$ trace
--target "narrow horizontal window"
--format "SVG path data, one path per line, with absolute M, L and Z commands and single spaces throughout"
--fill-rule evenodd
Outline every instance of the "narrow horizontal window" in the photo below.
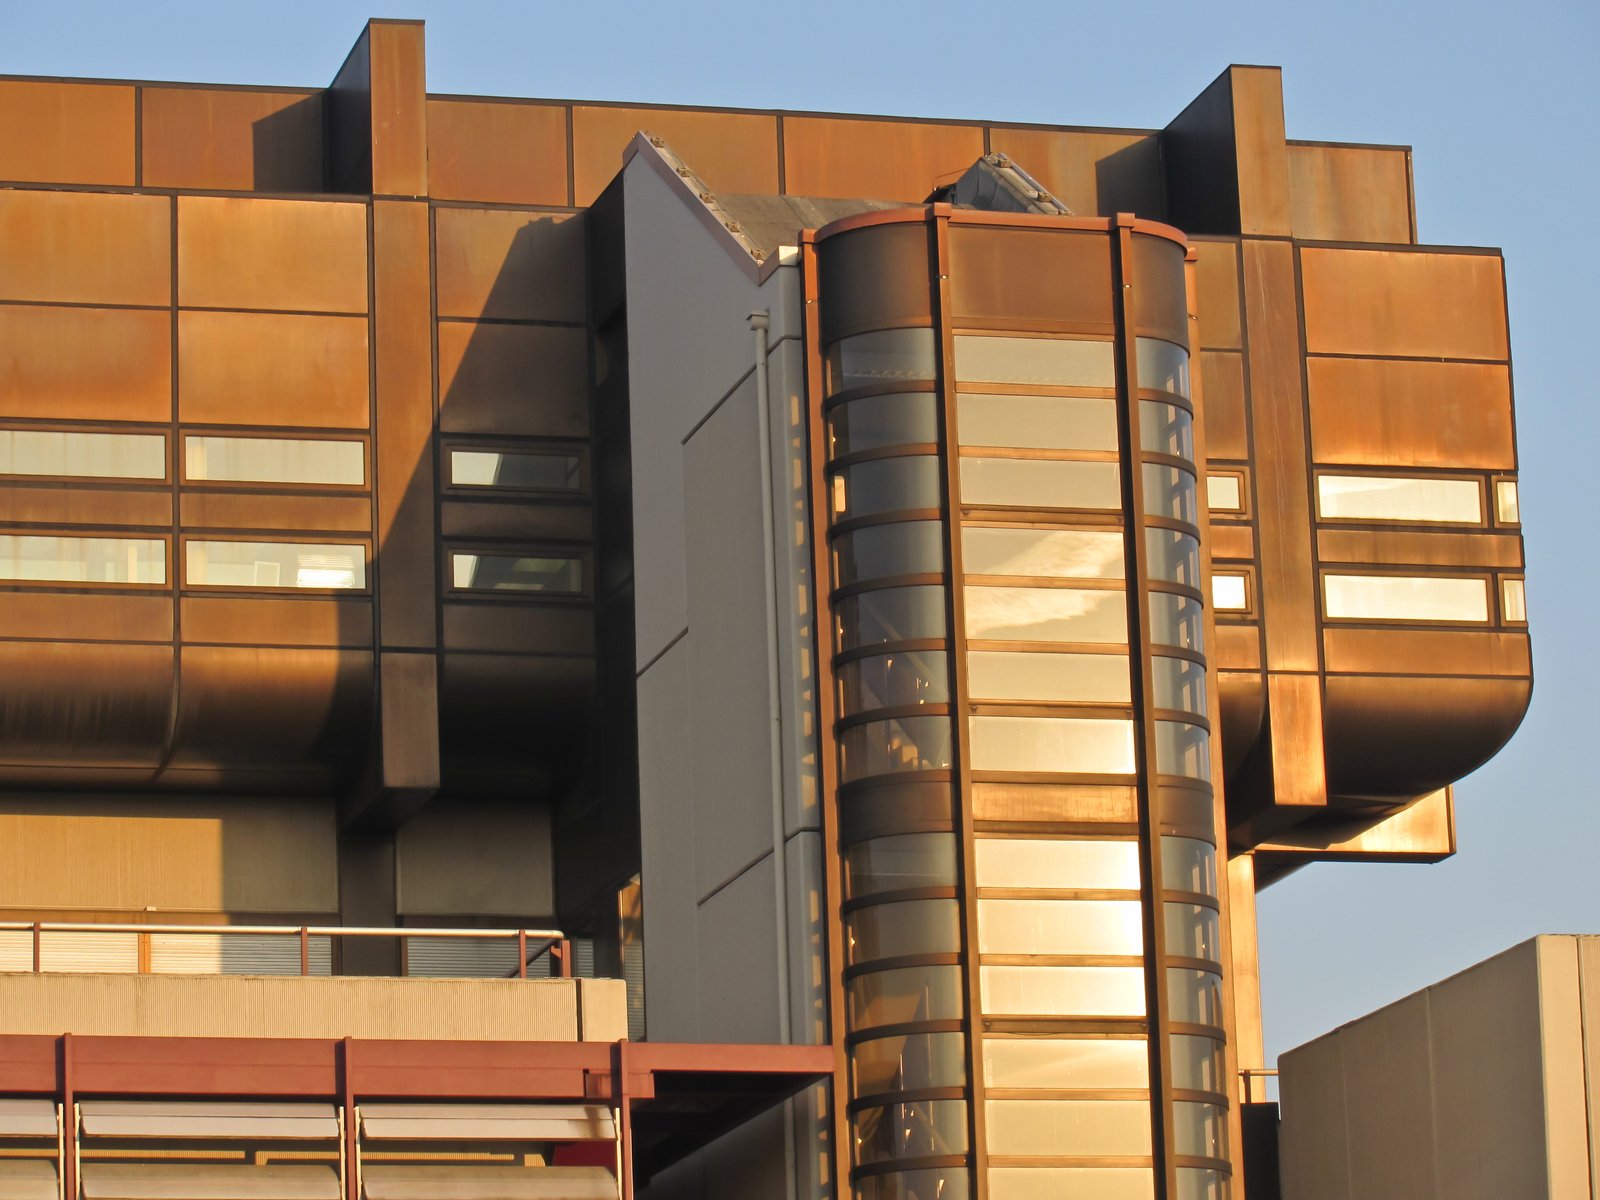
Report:
M 974 699 L 1127 704 L 1131 698 L 1129 659 L 1123 655 L 1012 651 L 969 651 L 967 658 L 969 695 Z
M 1489 618 L 1488 582 L 1482 578 L 1420 577 L 1328 574 L 1324 577 L 1325 615 L 1331 619 L 1380 620 L 1432 622 L 1486 622 Z
M 1208 715 L 1207 681 L 1205 667 L 1193 660 L 1157 655 L 1152 658 L 1153 698 L 1156 708 L 1183 710 L 1204 717 Z
M 454 552 L 451 557 L 453 587 L 460 590 L 534 592 L 558 595 L 581 595 L 584 586 L 582 561 L 577 558 Z
M 891 902 L 853 910 L 844 918 L 844 935 L 848 961 L 853 964 L 912 955 L 954 953 L 960 949 L 960 905 L 953 898 Z
M 850 1053 L 855 1079 L 855 1095 L 865 1096 L 938 1087 L 964 1087 L 967 1083 L 965 1035 L 959 1032 L 907 1034 L 858 1042 L 852 1046 Z
M 348 544 L 285 543 L 259 541 L 215 541 L 190 539 L 185 544 L 187 585 L 250 588 L 354 589 L 366 587 L 365 547 Z
M 1218 571 L 1212 575 L 1212 606 L 1219 612 L 1244 612 L 1249 610 L 1249 590 L 1246 575 Z
M 988 954 L 1029 955 L 1140 955 L 1143 951 L 1140 902 L 1133 900 L 1010 899 L 981 898 L 977 902 L 980 952 Z
M 965 587 L 965 633 L 970 640 L 1077 642 L 1101 644 L 1121 644 L 1127 641 L 1126 592 L 1074 588 L 1026 588 L 975 586 Z
M 185 475 L 189 481 L 275 483 L 321 485 L 362 485 L 365 480 L 363 443 L 347 440 L 278 439 L 190 435 L 185 437 Z
M 855 452 L 889 446 L 938 443 L 939 439 L 937 398 L 930 392 L 890 393 L 859 398 L 834 408 L 828 414 L 829 457 L 835 459 Z
M 1198 839 L 1174 836 L 1166 836 L 1161 839 L 1162 881 L 1163 888 L 1168 891 L 1185 891 L 1214 897 L 1218 895 L 1217 851 L 1211 844 Z
M 1242 478 L 1235 475 L 1219 474 L 1206 475 L 1207 505 L 1210 511 L 1231 513 L 1243 511 Z
M 0 577 L 7 581 L 160 585 L 166 583 L 166 553 L 163 539 L 151 539 L 0 534 Z
M 1164 391 L 1187 398 L 1190 394 L 1189 354 L 1187 350 L 1163 339 L 1141 337 L 1136 339 L 1136 360 L 1139 388 Z
M 987 1174 L 990 1200 L 1059 1200 L 1064 1197 L 1083 1197 L 1095 1200 L 1155 1200 L 1154 1170 L 1148 1166 L 1118 1167 L 1060 1166 L 990 1166 Z M 943 1199 L 943 1193 L 929 1193 Z
M 1201 727 L 1182 722 L 1158 720 L 1155 725 L 1157 768 L 1160 773 L 1207 781 L 1211 779 L 1211 761 L 1209 733 Z
M 580 455 L 559 453 L 509 452 L 474 449 L 452 449 L 450 453 L 450 479 L 453 486 L 536 491 L 575 492 L 583 489 Z
M 1167 953 L 1172 956 L 1201 959 L 1221 963 L 1220 919 L 1216 909 L 1194 904 L 1166 902 L 1164 906 L 1165 941 Z
M 861 1164 L 965 1154 L 968 1144 L 967 1104 L 961 1100 L 927 1100 L 903 1102 L 860 1110 L 853 1117 L 857 1162 Z
M 936 585 L 891 588 L 857 593 L 834 601 L 837 642 L 840 649 L 919 639 L 944 639 L 947 635 L 944 587 Z
M 951 731 L 948 718 L 916 716 L 869 722 L 846 729 L 839 736 L 842 762 L 841 775 L 844 782 L 875 776 L 925 770 L 948 770 L 951 766 Z
M 1094 579 L 1120 579 L 1125 577 L 1123 539 L 1121 531 L 1102 531 L 988 527 L 967 525 L 962 528 L 963 568 L 967 575 Z
M 1481 487 L 1475 480 L 1323 474 L 1316 477 L 1320 517 L 1325 520 L 1373 520 L 1420 523 L 1455 523 L 1478 524 L 1482 519 Z
M 160 480 L 166 478 L 166 438 L 159 434 L 97 433 L 37 430 L 0 430 L 0 475 L 141 479 Z
M 1193 417 L 1187 409 L 1157 401 L 1140 400 L 1140 440 L 1142 449 L 1149 452 L 1167 454 L 1193 462 L 1195 456 Z
M 972 768 L 983 771 L 1040 772 L 1125 775 L 1134 773 L 1134 724 L 1129 720 L 1035 717 L 972 716 L 970 723 Z
M 830 395 L 866 386 L 932 380 L 936 375 L 937 355 L 935 333 L 930 327 L 867 332 L 842 339 L 828 348 L 825 358 L 826 391 Z
M 1114 348 L 1112 342 L 1069 339 L 1015 338 L 974 335 L 957 335 L 954 340 L 956 376 L 963 383 L 992 383 L 1079 387 L 1113 388 L 1116 380 Z
M 1119 447 L 1115 402 L 1110 399 L 993 394 L 974 392 L 957 393 L 957 424 L 962 447 L 1010 447 L 1040 449 L 1115 451 Z
M 948 833 L 914 833 L 879 837 L 852 844 L 844 851 L 844 878 L 846 894 L 852 899 L 872 894 L 925 887 L 954 887 L 957 881 L 956 844 L 955 835 Z
M 984 965 L 980 967 L 980 991 L 982 1010 L 985 1016 L 1135 1017 L 1144 1015 L 1146 1009 L 1143 967 L 1022 966 Z
M 940 521 L 909 521 L 870 526 L 853 530 L 838 537 L 833 541 L 836 581 L 840 586 L 860 581 L 904 575 L 943 573 L 945 565 L 944 530 Z
M 1497 520 L 1503 524 L 1520 524 L 1520 506 L 1518 484 L 1515 480 L 1502 479 L 1495 481 L 1495 495 Z
M 856 1030 L 877 1026 L 939 1020 L 959 1020 L 965 1016 L 965 988 L 961 967 L 954 965 L 897 967 L 855 976 L 846 983 L 850 1028 Z
M 931 509 L 936 510 L 942 507 L 942 472 L 940 459 L 931 455 L 914 455 L 859 462 L 837 471 L 831 478 L 831 517 L 835 521 L 902 510 Z
M 949 667 L 947 655 L 942 651 L 914 650 L 857 659 L 841 664 L 837 672 L 840 693 L 841 715 L 848 716 L 873 710 L 893 707 L 947 702 L 949 698 Z
M 997 1156 L 1137 1156 L 1151 1154 L 1150 1104 L 1143 1100 L 996 1099 L 987 1101 L 989 1154 Z
M 1149 1087 L 1148 1046 L 1144 1039 L 1005 1037 L 985 1037 L 983 1047 L 985 1085 L 990 1088 L 1071 1090 L 1106 1089 L 1143 1089 Z
M 1149 594 L 1150 639 L 1155 644 L 1203 652 L 1203 615 L 1200 603 L 1191 598 L 1163 592 L 1153 592 Z
M 1502 618 L 1507 623 L 1520 624 L 1528 622 L 1524 579 L 1516 578 L 1502 579 L 1501 586 Z
M 862 1177 L 854 1185 L 854 1200 L 916 1200 L 920 1197 L 935 1197 L 939 1200 L 968 1200 L 971 1195 L 971 1185 L 968 1169 L 961 1166 L 917 1169 L 901 1172 L 890 1172 Z
M 964 504 L 1000 507 L 1114 510 L 1122 508 L 1119 467 L 1115 462 L 973 457 L 965 456 L 960 459 L 961 500 Z
M 974 843 L 977 881 L 980 887 L 1103 889 L 1138 890 L 1141 877 L 1137 844 L 1131 841 L 1103 840 L 979 837 Z

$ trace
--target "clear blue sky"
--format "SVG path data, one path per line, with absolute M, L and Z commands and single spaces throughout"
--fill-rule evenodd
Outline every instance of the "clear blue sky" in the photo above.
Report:
M 601 0 L 364 4 L 338 0 L 46 3 L 0 0 L 0 72 L 317 86 L 328 83 L 368 15 L 427 19 L 429 88 L 435 91 L 1161 127 L 1230 62 L 1282 65 L 1290 137 L 1412 144 L 1422 241 L 1503 246 L 1507 261 L 1537 682 L 1532 712 L 1506 751 L 1458 788 L 1459 855 L 1438 866 L 1316 865 L 1261 896 L 1261 941 L 1269 1055 L 1540 932 L 1600 932 L 1600 701 L 1594 612 L 1600 599 L 1594 489 L 1600 476 L 1595 317 L 1600 270 L 1592 231 L 1600 187 L 1600 5 L 1590 0 L 1229 4 L 1007 5 L 814 0 L 794 5 Z

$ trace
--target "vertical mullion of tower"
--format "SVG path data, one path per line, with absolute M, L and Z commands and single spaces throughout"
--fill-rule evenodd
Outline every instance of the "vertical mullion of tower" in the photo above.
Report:
M 929 207 L 936 277 L 934 322 L 939 342 L 938 408 L 944 471 L 944 527 L 946 562 L 946 610 L 950 676 L 952 761 L 956 769 L 954 801 L 960 852 L 960 897 L 964 949 L 963 964 L 966 1003 L 969 1145 L 974 1200 L 988 1200 L 986 1115 L 981 1026 L 981 978 L 977 919 L 975 846 L 970 755 L 967 751 L 968 684 L 966 666 L 965 614 L 960 517 L 960 447 L 955 395 L 954 332 L 950 319 L 949 238 L 950 205 L 938 204 Z
M 1118 360 L 1117 408 L 1121 451 L 1126 561 L 1129 565 L 1127 593 L 1130 653 L 1137 655 L 1131 675 L 1133 707 L 1137 724 L 1136 781 L 1142 863 L 1142 930 L 1145 942 L 1146 998 L 1151 1079 L 1152 1146 L 1156 1157 L 1157 1200 L 1176 1200 L 1176 1177 L 1171 1074 L 1170 1023 L 1167 1000 L 1165 944 L 1156 733 L 1153 715 L 1153 672 L 1149 617 L 1149 573 L 1146 543 L 1136 339 L 1134 316 L 1133 239 L 1134 216 L 1119 213 L 1113 223 L 1113 278 Z

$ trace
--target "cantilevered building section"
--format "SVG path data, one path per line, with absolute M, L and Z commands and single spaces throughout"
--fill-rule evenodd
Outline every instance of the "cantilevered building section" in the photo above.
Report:
M 0 857 L 0 1150 L 0 1187 L 100 1200 L 207 1194 L 228 1197 L 632 1196 L 993 1200 L 1274 1197 L 1275 1108 L 1262 1102 L 1255 890 L 1313 860 L 1438 860 L 1455 850 L 1450 788 L 1515 731 L 1531 689 L 1502 266 L 1498 252 L 1417 244 L 1407 149 L 1286 141 L 1278 71 L 1233 66 L 1164 130 L 1112 130 L 427 95 L 420 23 L 373 21 L 326 90 L 0 79 Z

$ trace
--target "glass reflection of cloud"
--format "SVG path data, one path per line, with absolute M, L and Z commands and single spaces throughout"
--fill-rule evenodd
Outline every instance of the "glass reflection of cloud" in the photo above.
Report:
M 963 544 L 966 555 L 965 568 L 968 574 L 1058 578 L 1119 579 L 1124 576 L 1123 541 L 1121 532 L 1098 532 L 1067 530 L 1040 531 L 1016 529 L 969 527 L 963 531 Z
M 966 589 L 966 634 L 971 639 L 1120 643 L 1128 640 L 1124 592 L 1081 589 L 970 587 Z

